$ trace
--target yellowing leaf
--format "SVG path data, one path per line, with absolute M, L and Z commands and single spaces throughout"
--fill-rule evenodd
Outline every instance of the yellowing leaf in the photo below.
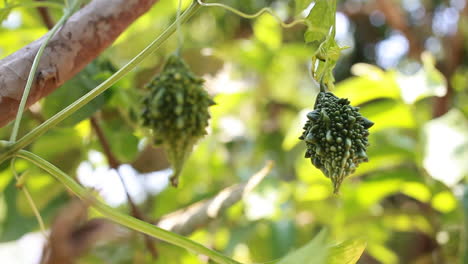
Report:
M 332 247 L 329 252 L 328 258 L 326 264 L 353 264 L 357 262 L 364 251 L 366 246 L 366 242 L 362 239 L 358 239 L 354 240 L 348 240 L 344 242 Z

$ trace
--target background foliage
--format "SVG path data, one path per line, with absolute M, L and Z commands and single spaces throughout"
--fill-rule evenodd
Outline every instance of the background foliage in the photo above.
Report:
M 129 210 L 122 187 L 115 174 L 110 173 L 101 145 L 88 117 L 97 118 L 116 158 L 133 169 L 122 169 L 129 191 L 148 219 L 155 219 L 215 194 L 225 187 L 244 181 L 271 159 L 276 165 L 273 171 L 257 189 L 218 218 L 191 234 L 191 238 L 246 263 L 262 263 L 280 258 L 314 238 L 310 245 L 344 242 L 343 248 L 367 248 L 358 263 L 459 263 L 464 255 L 464 201 L 465 178 L 468 173 L 468 107 L 467 62 L 468 39 L 466 2 L 462 0 L 442 1 L 434 0 L 392 1 L 392 7 L 381 5 L 380 1 L 347 0 L 338 2 L 336 21 L 336 42 L 345 47 L 335 69 L 335 93 L 361 107 L 362 114 L 375 123 L 370 135 L 369 162 L 360 166 L 355 174 L 344 182 L 339 196 L 332 195 L 331 182 L 303 158 L 305 146 L 297 141 L 307 112 L 311 109 L 318 90 L 310 75 L 310 58 L 318 54 L 313 37 L 305 35 L 309 45 L 304 44 L 304 25 L 284 30 L 268 13 L 253 20 L 246 20 L 219 8 L 204 8 L 183 27 L 184 41 L 183 56 L 194 71 L 206 79 L 206 87 L 217 103 L 211 110 L 212 118 L 208 136 L 197 145 L 182 174 L 179 188 L 166 187 L 168 174 L 164 169 L 169 166 L 161 149 L 147 146 L 147 132 L 138 126 L 140 96 L 146 83 L 160 70 L 168 54 L 174 52 L 178 39 L 174 37 L 116 85 L 31 145 L 30 150 L 50 161 L 86 185 L 98 189 L 106 201 L 124 211 Z M 134 56 L 174 20 L 178 1 L 161 0 L 150 12 L 139 19 L 105 52 L 82 72 L 35 106 L 25 116 L 20 136 L 92 89 Z M 7 163 L 0 165 L 0 242 L 0 256 L 10 254 L 7 249 L 14 247 L 20 249 L 25 234 L 38 231 L 37 222 L 21 192 L 17 190 Z M 164 243 L 156 243 L 160 257 L 152 261 L 141 236 L 132 236 L 130 240 L 120 240 L 94 249 L 79 263 L 207 263 L 204 259 Z M 35 8 L 14 8 L 3 22 L 0 31 L 0 58 L 3 58 L 47 32 Z M 18 159 L 16 165 L 19 172 L 29 169 L 31 174 L 26 183 L 47 224 L 70 197 L 65 188 L 44 172 Z M 269 5 L 284 21 L 306 16 L 305 9 L 311 1 L 261 0 L 222 1 L 249 14 Z M 448 112 L 435 119 L 437 103 L 433 96 L 442 96 L 448 91 L 451 99 Z M 7 139 L 11 130 L 11 125 L 0 129 L 0 139 Z M 456 36 L 461 38 L 461 47 L 455 50 L 452 44 Z M 62 14 L 59 9 L 49 9 L 56 20 Z M 323 23 L 333 23 L 326 18 Z

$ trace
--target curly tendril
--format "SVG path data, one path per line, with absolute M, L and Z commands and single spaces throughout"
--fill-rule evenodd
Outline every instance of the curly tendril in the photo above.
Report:
M 287 23 L 286 23 L 270 8 L 265 7 L 253 14 L 247 14 L 236 9 L 232 7 L 219 3 L 206 3 L 201 1 L 203 0 L 197 0 L 198 4 L 202 6 L 209 7 L 220 7 L 233 13 L 241 17 L 248 19 L 253 19 L 258 17 L 265 13 L 267 13 L 274 17 L 280 24 L 282 27 L 286 28 L 290 28 L 295 26 L 299 24 L 308 25 L 306 26 L 311 27 L 310 23 L 305 19 L 297 19 L 291 22 Z

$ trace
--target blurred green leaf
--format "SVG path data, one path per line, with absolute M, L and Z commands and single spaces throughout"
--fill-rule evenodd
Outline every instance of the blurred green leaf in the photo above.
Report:
M 301 248 L 289 254 L 276 264 L 295 264 L 299 263 L 310 264 L 353 264 L 357 262 L 362 254 L 366 246 L 366 242 L 363 239 L 349 240 L 336 245 L 330 245 L 327 241 L 327 232 L 323 229 L 313 240 Z
M 428 218 L 423 215 L 415 213 L 386 212 L 382 218 L 382 222 L 381 223 L 390 228 L 394 231 L 407 232 L 412 232 L 416 230 L 424 233 L 429 235 L 433 233 L 434 229 L 431 224 Z
M 383 100 L 371 103 L 366 105 L 362 107 L 360 111 L 362 115 L 370 120 L 376 124 L 370 129 L 370 133 L 374 133 L 381 130 L 391 128 L 414 128 L 415 124 L 415 121 L 409 107 L 401 102 L 392 100 Z
M 269 14 L 265 14 L 258 18 L 255 23 L 253 28 L 255 37 L 261 42 L 265 44 L 269 48 L 273 50 L 277 49 L 281 46 L 282 40 L 282 31 L 281 27 L 276 19 Z
M 283 220 L 276 221 L 270 225 L 272 225 L 273 258 L 275 259 L 282 256 L 286 255 L 291 248 L 293 247 L 295 239 L 296 232 L 295 228 L 294 221 L 290 219 Z
M 47 118 L 52 116 L 66 107 L 88 92 L 92 90 L 108 77 L 110 76 L 113 71 L 112 67 L 108 61 L 98 59 L 89 64 L 86 68 L 77 75 L 55 91 L 50 95 L 46 97 L 42 106 L 44 115 Z M 89 117 L 102 107 L 111 96 L 112 89 L 110 89 L 105 92 L 94 99 L 72 115 L 60 123 L 64 126 L 72 126 Z
M 429 200 L 431 194 L 427 187 L 422 184 L 417 171 L 411 169 L 400 167 L 401 168 L 396 168 L 372 172 L 372 177 L 361 183 L 357 188 L 355 195 L 358 202 L 365 207 L 369 207 L 377 203 L 384 198 L 392 194 L 400 192 L 404 193 L 414 198 L 425 202 Z
M 28 174 L 27 178 L 26 185 L 30 194 L 33 199 L 36 206 L 39 211 L 47 207 L 50 202 L 60 195 L 64 193 L 65 190 L 62 184 L 56 181 L 51 175 L 44 173 L 38 173 L 34 171 Z M 26 196 L 21 193 L 17 198 L 16 204 L 18 212 L 24 216 L 33 217 L 34 213 L 31 208 Z
M 3 197 L 6 204 L 6 217 L 0 225 L 1 234 L 0 235 L 0 242 L 16 240 L 26 233 L 36 230 L 38 227 L 37 219 L 33 216 L 23 215 L 19 210 L 17 204 L 17 199 L 24 194 L 15 187 L 15 182 L 11 181 L 3 193 Z M 55 198 L 40 212 L 44 220 L 48 222 L 60 206 L 61 206 L 68 200 L 66 196 L 62 195 Z
M 352 105 L 360 105 L 379 98 L 387 98 L 398 99 L 400 96 L 400 90 L 395 78 L 395 73 L 390 71 L 388 72 L 383 72 L 382 70 L 375 66 L 359 63 L 361 64 L 355 64 L 352 68 L 353 73 L 360 75 L 357 77 L 352 77 L 338 83 L 334 92 L 337 96 L 350 99 Z
M 282 259 L 276 264 L 296 264 L 300 263 L 305 264 L 325 264 L 327 260 L 327 257 L 329 253 L 329 249 L 327 245 L 327 232 L 323 229 L 314 239 L 301 248 L 292 252 Z
M 20 214 L 17 209 L 16 204 L 16 199 L 18 191 L 19 190 L 15 187 L 15 183 L 12 181 L 6 188 L 3 194 L 3 197 L 6 204 L 6 217 L 1 227 L 2 232 L 0 238 L 0 242 L 10 241 L 18 238 L 22 235 L 37 227 L 37 223 L 34 217 L 25 217 Z
M 426 97 L 434 96 L 443 97 L 447 92 L 447 82 L 444 76 L 435 66 L 434 58 L 428 53 L 424 53 L 420 56 L 422 57 L 423 67 L 416 73 L 409 75 L 398 74 L 397 81 L 401 89 L 401 96 L 405 103 L 412 104 Z
M 359 259 L 364 251 L 367 243 L 362 239 L 356 239 L 354 240 L 348 240 L 337 245 L 332 247 L 329 252 L 328 258 L 326 264 L 356 264 Z
M 329 88 L 333 88 L 335 79 L 332 71 L 336 64 L 341 53 L 341 49 L 335 41 L 335 24 L 336 0 L 317 0 L 306 19 L 309 23 L 304 36 L 305 37 L 305 41 L 312 52 L 312 62 L 313 66 L 312 71 L 313 77 L 318 81 L 323 82 L 328 85 Z
M 434 196 L 431 203 L 433 208 L 441 212 L 446 213 L 447 213 L 454 210 L 457 206 L 457 199 L 455 198 L 453 193 L 449 191 L 444 191 L 439 193 Z
M 466 183 L 464 186 L 462 200 L 463 220 L 463 224 L 464 230 L 468 230 L 468 186 Z M 462 242 L 463 244 L 462 254 L 460 254 L 460 257 L 461 263 L 467 263 L 468 261 L 468 234 L 467 232 L 463 232 Z
M 4 192 L 3 191 L 8 185 L 12 179 L 13 177 L 13 173 L 12 175 L 10 168 L 9 170 L 9 163 L 7 162 L 3 163 L 8 165 L 4 168 L 0 168 L 3 170 L 0 170 L 0 193 Z
M 375 258 L 383 264 L 395 264 L 399 263 L 399 259 L 397 255 L 390 249 L 382 245 L 374 244 L 375 245 L 369 244 L 368 249 L 369 254 Z
M 83 157 L 83 140 L 79 133 L 75 128 L 65 127 L 62 128 L 58 127 L 51 130 L 34 142 L 32 146 L 32 150 L 33 152 L 51 162 L 67 173 L 73 173 Z
M 296 15 L 302 12 L 309 6 L 314 2 L 316 1 L 314 0 L 295 0 L 295 15 Z
M 107 140 L 110 142 L 110 147 L 112 152 L 120 162 L 129 162 L 133 161 L 136 157 L 138 153 L 138 144 L 139 140 L 131 128 L 122 124 L 120 119 L 111 118 L 113 119 L 104 120 L 101 124 Z M 101 146 L 99 143 L 99 149 Z M 116 117 L 117 115 L 113 116 Z
M 422 130 L 422 136 L 424 144 L 424 153 L 423 164 L 429 175 L 449 186 L 453 186 L 459 182 L 464 176 L 468 175 L 468 144 L 468 120 L 458 109 L 453 109 L 444 115 L 430 121 L 425 124 Z
M 309 109 L 303 109 L 303 110 L 299 112 L 295 119 L 291 121 L 288 131 L 287 131 L 283 141 L 282 146 L 285 151 L 287 151 L 291 150 L 294 146 L 300 142 L 299 137 L 302 133 L 303 131 L 303 127 L 306 122 L 307 118 L 307 113 L 313 110 Z
M 11 8 L 1 8 L 0 11 L 0 24 L 7 18 L 11 10 Z
M 335 11 L 335 1 L 321 0 L 316 0 L 314 5 L 306 19 L 310 24 L 305 33 L 305 41 L 312 49 L 316 53 L 318 52 L 320 47 L 327 39 L 330 33 L 331 28 L 334 24 L 335 16 L 334 9 Z

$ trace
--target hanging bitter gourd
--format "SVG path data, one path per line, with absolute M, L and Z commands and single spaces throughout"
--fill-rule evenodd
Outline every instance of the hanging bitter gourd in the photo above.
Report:
M 317 97 L 315 103 L 314 110 L 308 113 L 306 122 L 303 133 L 299 139 L 304 140 L 306 144 L 306 149 L 305 158 L 310 158 L 313 165 L 322 171 L 333 183 L 334 193 L 338 193 L 340 185 L 345 177 L 355 172 L 356 169 L 360 163 L 368 161 L 366 150 L 369 144 L 367 138 L 369 134 L 368 130 L 374 123 L 362 116 L 359 112 L 359 108 L 351 106 L 349 100 L 343 98 L 339 98 L 332 93 L 326 91 L 322 84 L 322 88 Z
M 215 103 L 203 87 L 204 80 L 194 75 L 180 56 L 176 55 L 171 55 L 168 59 L 161 73 L 154 78 L 147 86 L 147 94 L 143 101 L 143 108 L 142 115 L 143 125 L 152 129 L 154 145 L 162 145 L 165 149 L 168 157 L 173 169 L 173 174 L 171 177 L 171 182 L 173 186 L 177 186 L 179 174 L 181 173 L 184 163 L 191 152 L 195 143 L 207 133 L 206 130 L 210 117 L 208 107 L 214 105 Z

